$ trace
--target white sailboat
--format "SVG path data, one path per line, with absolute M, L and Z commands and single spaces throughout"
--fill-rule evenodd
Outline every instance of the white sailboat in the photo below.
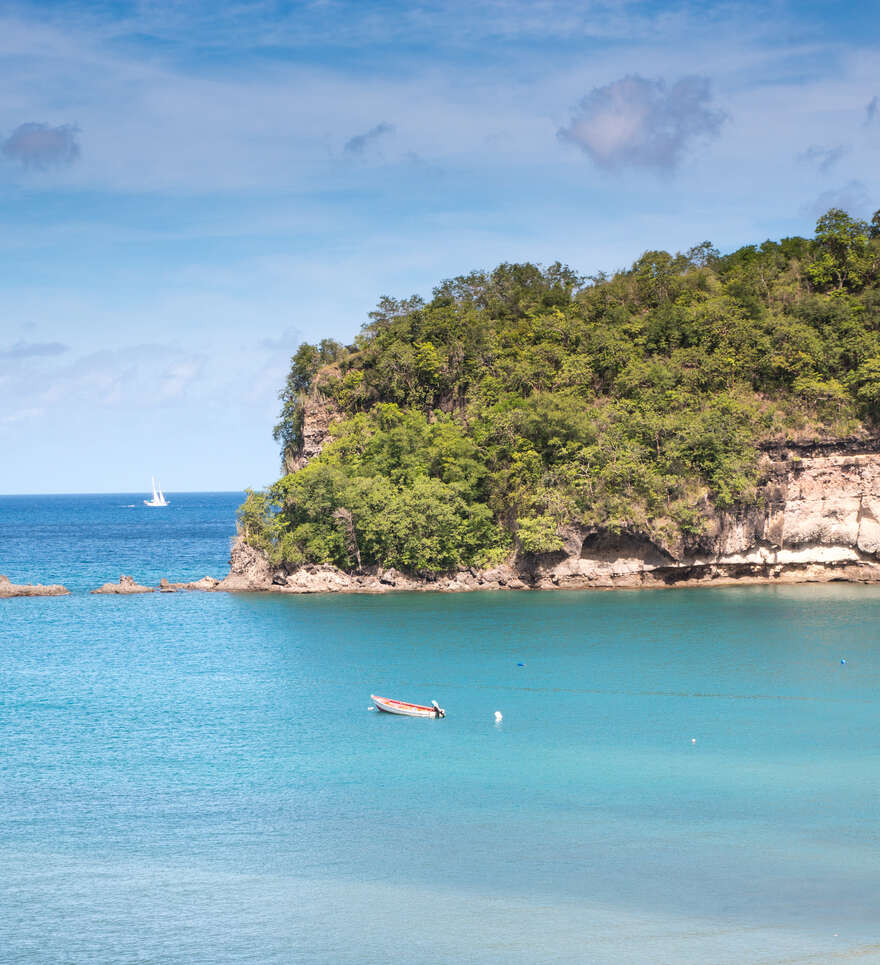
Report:
M 153 496 L 151 500 L 144 500 L 144 505 L 152 507 L 164 507 L 168 505 L 168 503 L 160 487 L 157 488 L 156 479 L 153 476 L 152 481 Z

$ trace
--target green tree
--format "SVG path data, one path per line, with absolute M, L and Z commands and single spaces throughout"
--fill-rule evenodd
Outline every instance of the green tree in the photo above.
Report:
M 880 357 L 872 357 L 864 361 L 850 377 L 850 387 L 858 403 L 866 415 L 873 420 L 880 420 Z
M 869 227 L 866 222 L 851 217 L 842 209 L 832 208 L 817 220 L 815 242 L 817 257 L 807 267 L 807 273 L 816 288 L 825 289 L 834 286 L 835 290 L 860 287 L 864 284 L 872 265 L 869 243 Z

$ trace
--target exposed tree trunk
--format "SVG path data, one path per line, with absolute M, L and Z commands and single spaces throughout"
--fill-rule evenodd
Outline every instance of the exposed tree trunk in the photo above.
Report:
M 359 573 L 362 569 L 362 564 L 353 521 L 353 515 L 350 510 L 340 507 L 334 512 L 334 518 L 342 522 L 346 526 L 347 542 L 347 551 L 354 556 L 357 562 L 357 569 Z

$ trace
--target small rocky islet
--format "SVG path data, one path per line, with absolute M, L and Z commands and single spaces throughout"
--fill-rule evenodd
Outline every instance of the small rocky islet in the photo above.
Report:
M 96 589 L 92 590 L 90 594 L 113 595 L 132 595 L 157 592 L 168 593 L 186 590 L 207 591 L 216 589 L 221 582 L 217 579 L 207 575 L 199 580 L 188 582 L 171 582 L 166 578 L 162 578 L 156 587 L 139 584 L 130 575 L 121 575 L 117 583 L 108 582 Z
M 0 598 L 61 596 L 68 595 L 70 591 L 64 586 L 60 584 L 45 585 L 41 584 L 15 584 L 5 575 L 0 574 Z
M 166 578 L 161 579 L 157 587 L 140 584 L 131 576 L 122 574 L 116 583 L 108 582 L 89 592 L 93 595 L 134 595 L 158 592 L 167 593 L 182 591 L 209 591 L 217 589 L 222 582 L 218 579 L 207 575 L 199 580 L 187 582 L 171 582 Z M 0 575 L 0 598 L 29 597 L 53 597 L 70 595 L 70 590 L 62 584 L 45 585 L 41 584 L 14 584 L 6 575 Z

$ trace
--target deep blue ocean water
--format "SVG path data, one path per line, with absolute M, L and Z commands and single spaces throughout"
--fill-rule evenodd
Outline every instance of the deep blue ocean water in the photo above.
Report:
M 144 582 L 224 575 L 239 494 L 173 494 L 166 510 L 147 509 L 139 496 L 0 497 L 0 570 L 16 581 L 65 582 L 74 592 L 66 598 L 0 600 L 0 960 L 4 963 L 351 963 L 419 957 L 440 963 L 731 963 L 880 962 L 880 588 L 843 585 L 591 593 L 407 594 L 371 597 L 186 594 L 94 598 L 86 591 L 125 572 Z M 410 720 L 369 712 L 371 692 L 446 706 L 446 720 Z

